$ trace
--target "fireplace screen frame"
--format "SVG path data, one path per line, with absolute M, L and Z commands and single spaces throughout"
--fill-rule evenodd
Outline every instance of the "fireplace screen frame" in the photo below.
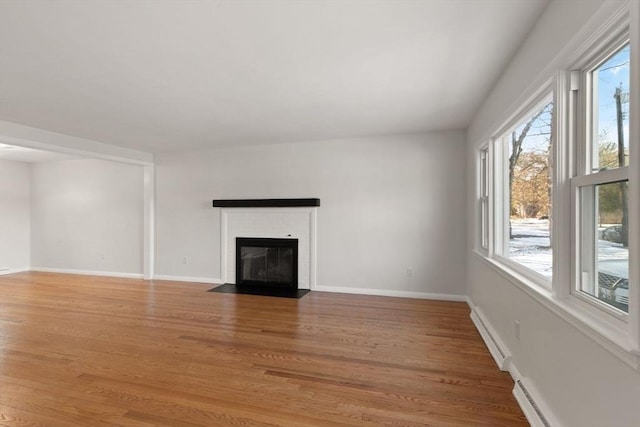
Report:
M 236 286 L 258 286 L 275 287 L 293 289 L 298 289 L 298 239 L 288 238 L 265 238 L 243 237 L 236 237 Z M 292 261 L 291 282 L 264 281 L 256 280 L 247 280 L 242 277 L 242 247 L 275 248 L 288 248 L 292 249 Z

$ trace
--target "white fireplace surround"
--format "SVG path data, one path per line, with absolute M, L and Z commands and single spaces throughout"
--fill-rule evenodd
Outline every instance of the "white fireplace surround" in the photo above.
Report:
M 314 289 L 316 284 L 316 261 L 317 207 L 279 207 L 277 208 L 222 208 L 221 213 L 221 277 L 224 283 L 235 283 L 236 271 L 236 237 L 261 238 L 298 238 L 298 289 Z

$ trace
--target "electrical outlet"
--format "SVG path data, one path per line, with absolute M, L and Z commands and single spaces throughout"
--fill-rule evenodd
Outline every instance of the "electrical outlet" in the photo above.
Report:
M 413 275 L 412 269 L 411 268 L 407 268 L 406 272 L 406 276 L 409 278 L 411 278 Z
M 520 322 L 517 320 L 515 320 L 514 323 L 514 333 L 516 340 L 520 341 Z
M 183 259 L 183 264 L 188 264 L 189 260 L 187 256 L 184 256 Z

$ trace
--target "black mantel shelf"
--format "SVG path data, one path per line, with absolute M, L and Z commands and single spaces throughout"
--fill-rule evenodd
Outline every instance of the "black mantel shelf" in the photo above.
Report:
M 213 200 L 213 207 L 236 208 L 253 208 L 276 207 L 316 207 L 320 206 L 320 198 L 296 198 L 294 199 L 237 199 Z

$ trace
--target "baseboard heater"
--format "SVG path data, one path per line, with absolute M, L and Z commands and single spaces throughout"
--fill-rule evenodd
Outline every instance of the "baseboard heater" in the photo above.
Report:
M 551 427 L 551 425 L 548 421 L 539 407 L 536 403 L 524 384 L 521 379 L 515 380 L 515 385 L 513 391 L 514 396 L 518 402 L 531 426 L 536 427 Z
M 505 347 L 497 337 L 492 333 L 488 322 L 484 320 L 484 317 L 478 309 L 474 308 L 473 309 L 470 316 L 474 324 L 478 330 L 491 354 L 501 371 L 508 371 L 511 357 Z
M 510 354 L 480 310 L 476 307 L 473 307 L 470 317 L 478 330 L 491 354 L 499 368 L 503 371 L 509 371 L 514 381 L 513 394 L 531 426 L 536 427 L 550 427 L 552 425 L 544 414 L 543 410 L 536 402 L 533 397 L 537 393 L 531 393 L 522 380 L 516 367 L 512 365 Z

